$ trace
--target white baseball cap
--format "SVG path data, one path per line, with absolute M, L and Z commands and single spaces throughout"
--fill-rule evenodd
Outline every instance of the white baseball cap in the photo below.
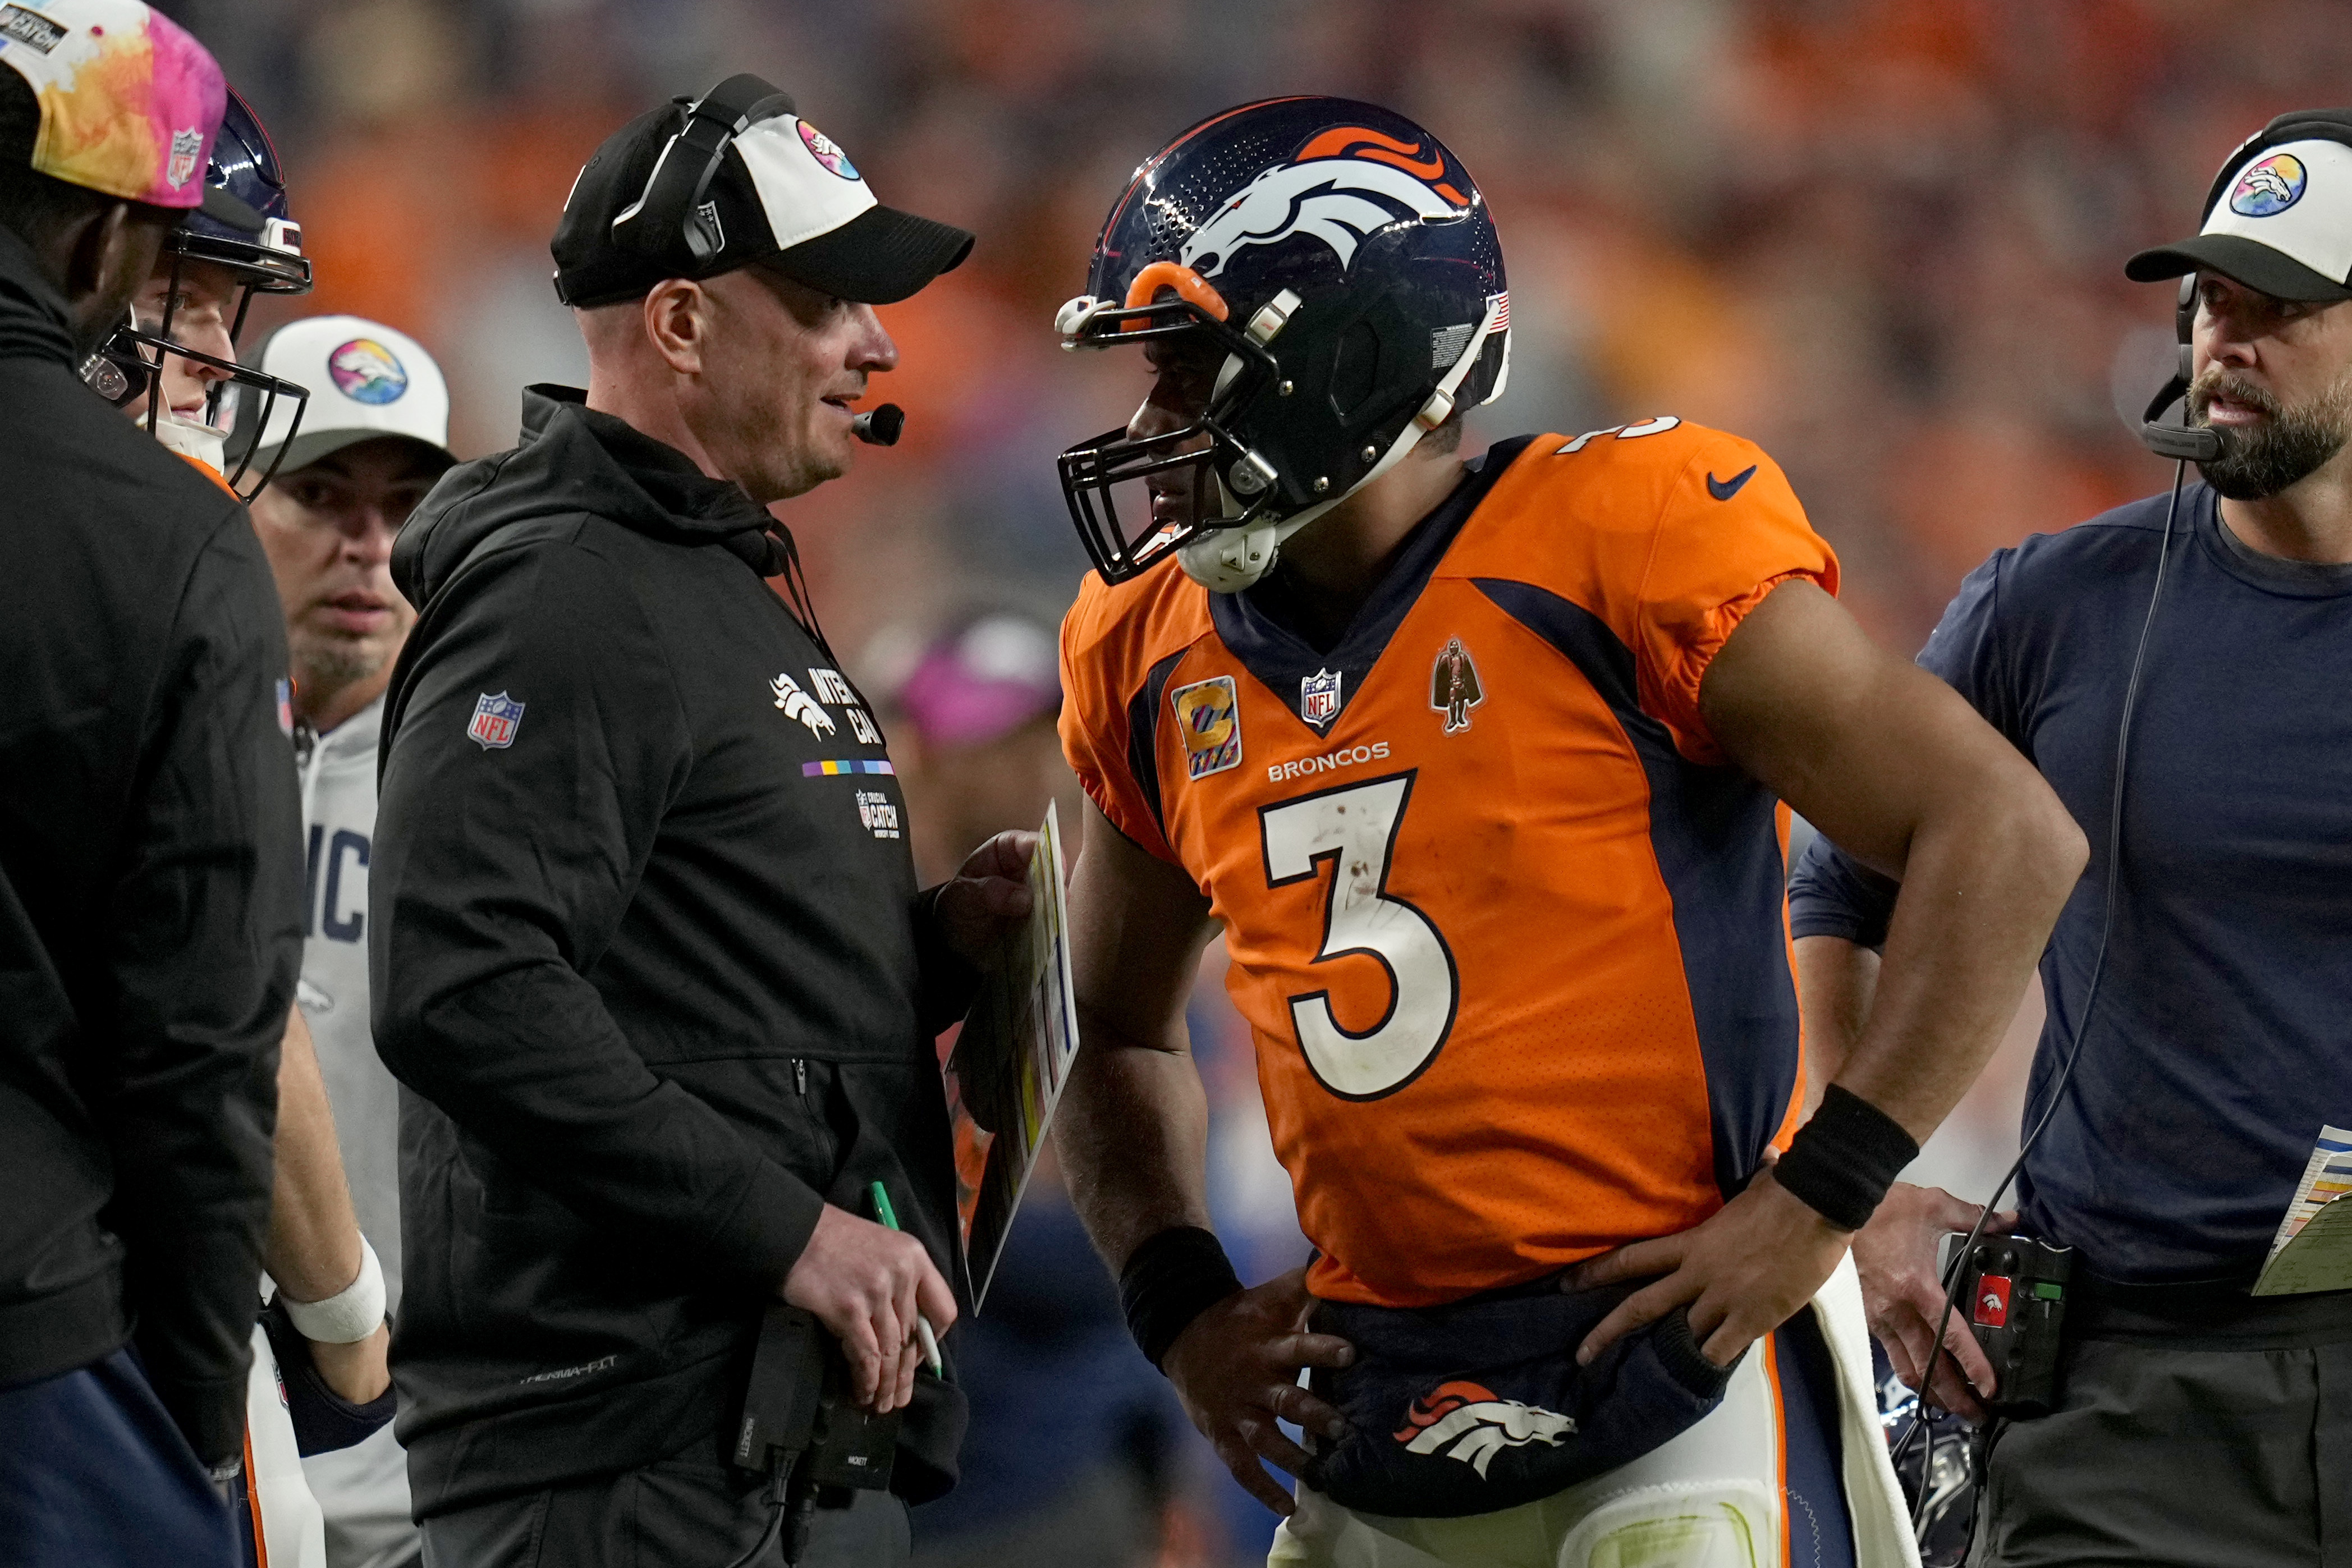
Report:
M 2189 239 L 2140 252 L 2127 261 L 2126 274 L 2136 281 L 2154 281 L 2207 268 L 2274 298 L 2305 302 L 2352 300 L 2352 111 L 2335 110 L 2282 115 L 2232 154 L 2215 183 L 2200 234 Z
M 278 399 L 253 460 L 264 471 L 284 447 L 278 472 L 289 474 L 350 445 L 388 436 L 417 440 L 455 461 L 446 443 L 450 403 L 444 375 L 433 358 L 415 340 L 382 323 L 348 314 L 299 320 L 277 330 L 262 346 L 260 371 L 307 388 L 311 395 L 290 443 L 287 432 L 295 426 L 291 400 Z

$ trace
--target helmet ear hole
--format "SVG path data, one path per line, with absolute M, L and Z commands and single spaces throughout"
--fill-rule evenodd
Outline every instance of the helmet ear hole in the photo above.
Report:
M 1381 353 L 1380 333 L 1369 319 L 1359 319 L 1345 330 L 1335 350 L 1329 383 L 1332 410 L 1343 423 L 1350 420 L 1381 385 L 1380 363 Z

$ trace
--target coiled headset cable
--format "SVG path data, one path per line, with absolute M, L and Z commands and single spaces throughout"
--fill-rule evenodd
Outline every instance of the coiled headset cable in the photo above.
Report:
M 1892 1457 L 1898 1471 L 1914 1442 L 1925 1436 L 1927 1449 L 1912 1521 L 1915 1537 L 1925 1536 L 1935 1441 L 1930 1433 L 1927 1394 L 1939 1367 L 1950 1357 L 1945 1341 L 1957 1312 L 1958 1298 L 1967 1260 L 1981 1238 L 1986 1225 L 2021 1173 L 2028 1157 L 2063 1103 L 2093 1023 L 2117 910 L 2129 738 L 2147 649 L 2168 569 L 2168 561 L 2189 458 L 2178 458 L 2160 542 L 2155 579 L 2127 681 L 2117 730 L 2106 848 L 2107 877 L 2102 926 L 2090 978 L 2071 1045 L 2042 1112 L 2027 1134 L 2018 1154 L 1951 1261 L 1945 1279 L 1946 1296 L 1928 1363 L 1920 1379 L 1921 1396 L 1911 1425 L 1895 1445 Z M 2193 303 L 2192 278 L 2182 291 Z M 2189 414 L 2184 402 L 2184 425 Z

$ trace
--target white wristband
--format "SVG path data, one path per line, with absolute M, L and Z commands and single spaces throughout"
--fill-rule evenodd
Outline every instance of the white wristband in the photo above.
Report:
M 358 1278 L 336 1296 L 312 1303 L 297 1302 L 280 1292 L 290 1322 L 304 1338 L 319 1343 L 341 1344 L 355 1342 L 370 1336 L 384 1321 L 386 1291 L 383 1271 L 374 1249 L 362 1236 L 362 1258 Z

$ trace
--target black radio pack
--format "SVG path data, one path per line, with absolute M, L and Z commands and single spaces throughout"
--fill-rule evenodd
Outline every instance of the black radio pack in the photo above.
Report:
M 2074 1250 L 2016 1236 L 1983 1237 L 1963 1260 L 1950 1257 L 1967 1239 L 1956 1232 L 1947 1237 L 1943 1278 L 1950 1280 L 1956 1261 L 1961 1271 L 1957 1294 L 1970 1329 L 1998 1377 L 1995 1396 L 1982 1402 L 1990 1414 L 2014 1421 L 2045 1415 L 2054 1407 L 2061 1339 Z
M 856 1405 L 850 1391 L 848 1365 L 837 1342 L 810 1313 L 778 1301 L 767 1306 L 748 1384 L 733 1456 L 735 1465 L 767 1477 L 773 1512 L 769 1530 L 757 1547 L 730 1568 L 746 1568 L 782 1539 L 786 1563 L 797 1563 L 805 1548 L 815 1509 L 848 1507 L 856 1489 L 887 1489 L 902 1414 L 876 1415 Z

